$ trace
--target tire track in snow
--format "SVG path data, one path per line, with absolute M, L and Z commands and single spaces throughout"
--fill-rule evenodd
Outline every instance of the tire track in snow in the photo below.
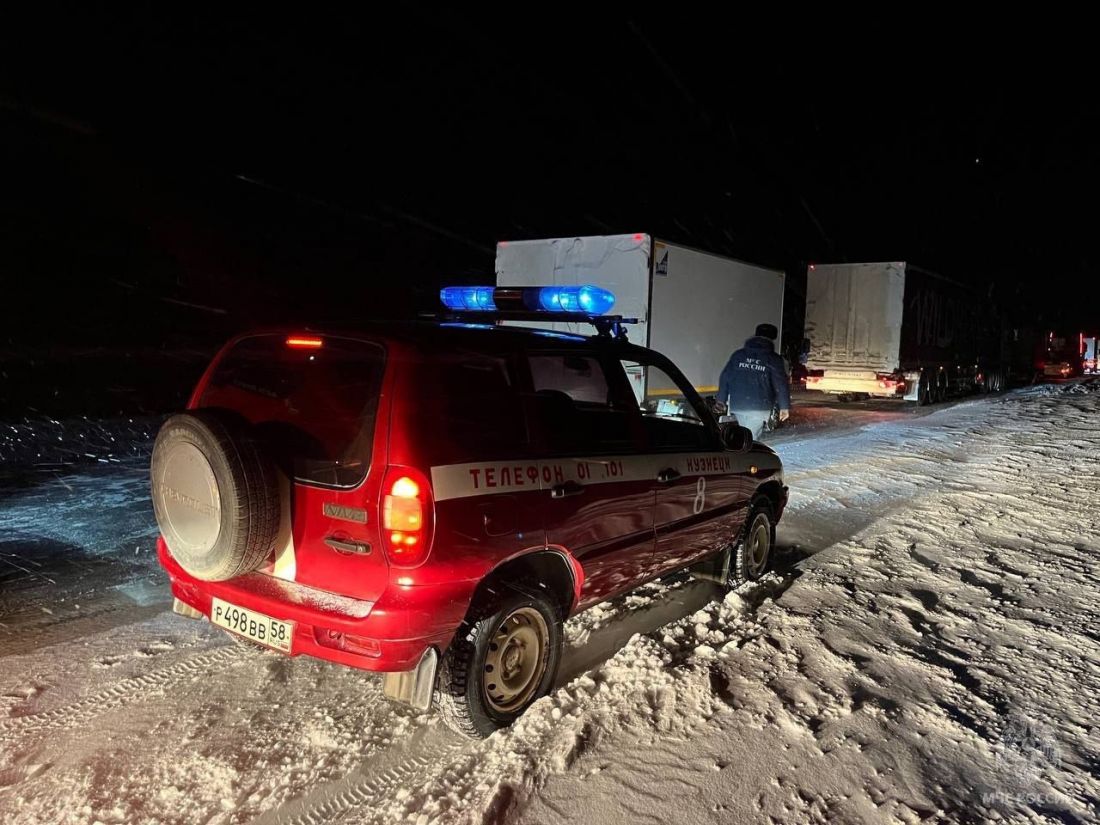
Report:
M 0 720 L 0 743 L 6 744 L 27 733 L 49 732 L 54 733 L 78 726 L 112 709 L 160 693 L 198 673 L 208 674 L 215 670 L 220 670 L 247 659 L 247 652 L 234 645 L 219 648 L 210 652 L 200 654 L 153 672 L 126 679 L 74 703 L 41 712 Z
M 3 640 L 3 648 L 0 652 L 0 658 L 30 654 L 53 645 L 65 643 L 123 626 L 143 622 L 164 612 L 171 605 L 170 601 L 158 602 L 148 605 L 141 605 L 124 596 L 111 596 L 77 612 L 69 612 L 59 615 L 52 613 L 43 615 L 36 624 L 26 621 L 18 621 L 13 624 L 14 630 L 9 629 L 0 620 L 0 636 Z
M 416 778 L 440 775 L 448 761 L 459 755 L 474 743 L 437 725 L 422 727 L 402 743 L 372 756 L 349 774 L 254 820 L 252 825 L 321 825 L 342 820 L 354 811 L 356 822 L 374 822 L 378 809 L 403 789 L 411 786 Z

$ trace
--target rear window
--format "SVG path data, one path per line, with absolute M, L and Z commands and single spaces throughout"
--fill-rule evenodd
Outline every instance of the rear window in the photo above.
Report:
M 282 335 L 263 335 L 243 339 L 221 360 L 199 402 L 199 406 L 226 408 L 240 413 L 256 426 L 256 431 L 278 464 L 299 480 L 334 486 L 353 486 L 362 480 L 369 468 L 378 401 L 385 364 L 385 351 L 377 344 L 346 338 L 322 337 L 320 347 L 290 347 Z

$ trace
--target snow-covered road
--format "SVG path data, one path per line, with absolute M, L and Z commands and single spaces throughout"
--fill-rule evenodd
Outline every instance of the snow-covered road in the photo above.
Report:
M 982 820 L 1088 821 L 1096 818 L 1100 756 L 1100 540 L 1095 522 L 1100 511 L 1100 384 L 1031 389 L 866 426 L 776 439 L 793 489 L 775 572 L 758 585 L 724 597 L 713 585 L 685 580 L 654 584 L 570 621 L 560 689 L 534 706 L 512 729 L 475 744 L 454 737 L 431 717 L 385 703 L 374 677 L 312 661 L 252 653 L 204 624 L 174 617 L 154 566 L 143 470 L 130 464 L 9 493 L 0 500 L 0 822 L 293 822 L 500 821 L 529 823 Z

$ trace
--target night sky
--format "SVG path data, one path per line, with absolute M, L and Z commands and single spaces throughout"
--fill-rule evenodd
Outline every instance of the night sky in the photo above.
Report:
M 0 136 L 5 184 L 0 193 L 0 261 L 6 295 L 0 345 L 23 354 L 28 347 L 206 348 L 244 326 L 287 320 L 338 320 L 398 316 L 433 307 L 440 283 L 490 281 L 496 240 L 641 231 L 788 271 L 794 304 L 807 261 L 907 260 L 988 291 L 1019 323 L 1097 327 L 1100 284 L 1093 239 L 1098 171 L 1097 114 L 1086 58 L 1076 66 L 1073 48 L 1019 49 L 992 35 L 897 35 L 793 36 L 780 21 L 632 14 L 603 18 L 551 10 L 515 21 L 422 9 L 399 21 L 293 17 L 111 20 L 68 18 L 7 31 L 6 71 L 0 78 Z

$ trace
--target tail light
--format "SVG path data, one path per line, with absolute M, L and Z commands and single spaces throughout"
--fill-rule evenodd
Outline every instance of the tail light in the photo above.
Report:
M 904 390 L 905 386 L 905 381 L 902 379 L 897 379 L 890 377 L 883 377 L 878 379 L 878 384 L 880 388 L 890 390 Z
M 391 466 L 387 471 L 383 485 L 380 522 L 382 527 L 383 539 L 391 564 L 401 567 L 414 567 L 424 562 L 431 548 L 434 530 L 434 504 L 428 479 L 414 468 Z
M 807 385 L 819 383 L 822 379 L 822 376 L 814 375 L 806 375 L 805 382 Z
M 345 633 L 337 630 L 315 627 L 314 632 L 315 641 L 321 646 L 338 650 L 371 657 L 379 657 L 381 653 L 380 641 L 374 639 Z

